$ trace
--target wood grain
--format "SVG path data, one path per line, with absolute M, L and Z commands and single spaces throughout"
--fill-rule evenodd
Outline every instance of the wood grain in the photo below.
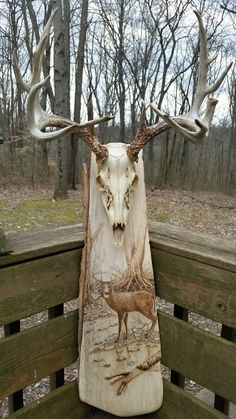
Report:
M 77 225 L 57 227 L 55 228 L 37 231 L 33 231 L 20 233 L 10 233 L 6 234 L 7 241 L 12 250 L 12 254 L 0 257 L 0 267 L 14 264 L 20 262 L 54 254 L 83 247 L 84 231 L 81 223 Z
M 171 254 L 159 249 L 153 248 L 152 251 L 153 264 L 158 294 L 161 298 L 179 305 L 207 317 L 236 329 L 236 276 L 233 272 L 197 261 L 182 256 Z
M 150 419 L 215 419 L 226 419 L 227 416 L 210 407 L 204 403 L 187 393 L 182 389 L 164 380 L 164 397 L 163 404 L 160 410 L 150 415 Z
M 235 381 L 236 373 L 236 347 L 235 343 L 228 341 L 171 316 L 163 313 L 159 312 L 159 318 L 162 347 L 162 363 L 166 366 L 193 380 L 230 401 L 236 403 Z
M 92 407 L 81 402 L 78 397 L 77 382 L 75 381 L 52 392 L 35 402 L 9 416 L 8 419 L 63 419 L 87 419 L 91 418 L 96 419 L 111 419 L 111 416 L 105 413 L 98 412 Z M 139 419 L 214 419 L 226 419 L 227 416 L 208 406 L 176 386 L 164 380 L 164 398 L 162 407 L 159 411 L 149 415 L 142 416 L 138 416 Z M 115 419 L 117 416 L 112 416 Z
M 151 247 L 165 251 L 169 253 L 190 258 L 204 263 L 234 272 L 236 272 L 236 240 L 221 239 L 215 236 L 200 234 L 194 232 L 190 232 L 180 227 L 175 226 L 162 223 L 150 223 L 150 233 Z
M 78 397 L 78 388 L 76 381 L 74 381 L 52 392 L 35 402 L 16 412 L 7 417 L 10 419 L 79 419 L 87 419 L 89 415 L 92 410 L 91 406 L 85 404 L 80 401 Z
M 31 315 L 77 297 L 78 293 L 78 275 L 82 251 L 78 249 L 39 259 L 1 269 L 0 278 L 0 326 Z
M 38 381 L 42 378 L 74 362 L 77 358 L 77 311 L 75 311 L 24 331 L 4 339 L 0 340 L 0 357 L 1 361 L 0 366 L 0 399 L 28 385 Z
M 158 290 L 161 296 L 185 307 L 231 326 L 235 323 L 235 292 L 236 248 L 235 241 L 223 240 L 199 234 L 186 232 L 182 228 L 156 223 L 151 238 L 155 273 L 159 275 Z M 1 324 L 11 321 L 45 308 L 44 297 L 47 307 L 60 303 L 63 294 L 67 299 L 74 298 L 77 292 L 76 277 L 80 268 L 75 264 L 76 254 L 83 246 L 83 231 L 80 225 L 57 228 L 41 232 L 8 234 L 9 241 L 14 253 L 0 258 L 0 284 Z M 0 397 L 13 392 L 73 362 L 77 356 L 77 314 L 73 313 L 56 319 L 0 341 Z M 186 324 L 163 313 L 159 313 L 161 332 L 163 362 L 168 366 L 196 381 L 215 392 L 235 402 L 235 344 Z M 38 402 L 13 414 L 10 418 L 65 418 L 87 418 L 87 413 L 83 413 L 81 405 L 78 401 L 77 384 L 75 383 L 52 392 L 40 401 L 40 409 L 37 414 Z M 224 418 L 224 415 L 200 402 L 172 384 L 164 383 L 164 406 L 153 416 L 157 419 L 177 419 L 190 418 L 197 419 Z M 67 277 L 66 270 L 67 262 L 72 274 Z M 35 366 L 37 375 L 35 380 L 34 372 Z
M 79 296 L 83 304 L 83 326 L 81 348 L 79 359 L 79 392 L 81 400 L 111 414 L 126 417 L 150 413 L 158 409 L 162 403 L 163 387 L 160 366 L 160 342 L 157 315 L 155 309 L 155 292 L 146 216 L 146 204 L 143 165 L 141 157 L 135 167 L 139 181 L 135 189 L 130 193 L 126 181 L 129 177 L 130 163 L 127 158 L 125 144 L 112 145 L 110 163 L 99 172 L 94 156 L 91 161 L 89 219 L 86 240 L 86 268 L 84 293 Z M 101 194 L 98 190 L 96 180 L 98 173 L 109 173 L 108 189 L 113 183 L 112 204 L 104 198 L 106 193 Z M 113 214 L 116 224 L 120 225 L 126 222 L 125 230 L 113 227 L 109 221 L 105 208 Z M 128 222 L 122 215 L 126 213 L 130 205 Z M 124 230 L 124 241 L 120 240 Z

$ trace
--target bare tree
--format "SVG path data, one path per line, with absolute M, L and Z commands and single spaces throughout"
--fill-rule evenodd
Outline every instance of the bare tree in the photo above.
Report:
M 80 24 L 79 39 L 79 43 L 76 55 L 75 83 L 74 110 L 74 120 L 79 123 L 81 119 L 81 106 L 83 83 L 84 59 L 86 38 L 88 22 L 88 0 L 83 0 L 82 2 Z M 69 181 L 72 188 L 76 189 L 78 167 L 77 166 L 78 161 L 77 157 L 78 145 L 78 137 L 76 134 L 72 134 L 71 145 L 72 147 L 70 173 Z M 82 167 L 83 159 L 86 158 L 86 148 L 80 141 L 79 146 L 79 152 L 80 172 L 82 172 Z
M 68 46 L 69 32 L 68 21 L 66 18 L 65 14 L 68 10 L 69 6 L 69 0 L 64 0 L 54 0 L 54 5 L 58 10 L 54 22 L 54 72 L 55 94 L 55 113 L 59 115 L 62 114 L 70 118 L 70 105 L 69 101 L 70 93 L 70 67 L 68 59 Z M 64 199 L 68 197 L 67 190 L 67 165 L 68 161 L 67 158 L 68 146 L 67 142 L 60 139 L 57 144 L 57 163 L 55 184 L 55 188 L 53 198 L 56 199 Z

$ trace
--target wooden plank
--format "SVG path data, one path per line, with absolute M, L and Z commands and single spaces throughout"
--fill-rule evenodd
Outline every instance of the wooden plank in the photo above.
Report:
M 236 277 L 235 273 L 183 257 L 172 254 L 156 249 L 152 249 L 152 254 L 154 270 L 158 295 L 162 298 L 166 300 L 179 305 L 231 327 L 236 328 Z
M 162 347 L 162 363 L 166 366 L 193 380 L 230 401 L 236 404 L 236 394 L 235 390 L 236 374 L 236 344 L 226 340 L 197 328 L 183 321 L 161 312 L 159 312 L 159 319 Z
M 9 413 L 15 412 L 17 410 L 23 407 L 24 403 L 23 402 L 23 391 L 22 389 L 12 394 L 8 397 L 8 409 Z M 8 324 L 4 326 L 5 333 L 5 337 L 7 337 L 20 332 L 21 324 L 20 326 L 20 321 L 15 321 L 15 322 Z
M 171 370 L 171 383 L 175 384 L 182 388 L 184 388 L 185 384 L 185 377 L 177 372 L 173 370 Z M 178 305 L 174 304 L 174 317 L 176 317 L 185 321 L 188 322 L 188 310 L 187 310 L 182 307 Z
M 4 339 L 0 339 L 0 357 L 1 361 L 0 366 L 0 399 L 19 390 L 64 367 L 74 362 L 77 358 L 77 311 L 75 311 L 24 331 Z
M 11 248 L 13 252 L 11 255 L 2 256 L 0 259 L 0 266 L 5 266 L 24 261 L 65 251 L 83 247 L 84 233 L 82 224 L 76 224 L 78 225 L 65 226 L 44 230 L 19 233 L 10 233 L 6 234 L 8 244 Z
M 164 397 L 163 404 L 160 410 L 150 416 L 150 419 L 216 419 L 225 419 L 228 417 L 192 396 L 180 388 L 164 380 Z
M 8 416 L 8 419 L 75 419 L 102 418 L 111 417 L 100 411 L 96 413 L 92 407 L 81 402 L 78 398 L 77 382 L 75 381 L 52 392 L 40 399 L 15 413 Z M 200 419 L 226 419 L 225 415 L 219 412 L 172 384 L 164 381 L 164 401 L 160 410 L 150 415 L 145 415 L 146 419 Z M 139 416 L 140 419 L 144 418 L 144 416 Z M 111 416 L 114 418 L 117 416 Z
M 65 384 L 64 373 L 64 368 L 63 368 L 59 370 L 50 375 L 50 391 L 52 391 L 64 385 Z M 48 310 L 48 318 L 49 320 L 60 316 L 64 314 L 64 306 L 63 304 L 59 304 L 59 305 L 52 307 Z
M 161 223 L 150 223 L 150 231 L 151 247 L 169 252 L 169 253 L 187 257 L 214 266 L 234 272 L 236 272 L 236 240 L 222 239 L 209 235 L 199 234 L 195 232 L 184 230 L 183 228 Z
M 78 249 L 39 259 L 1 269 L 0 280 L 0 326 L 25 317 L 74 298 L 78 297 L 78 280 L 80 263 L 82 250 Z
M 1 227 L 0 229 L 0 257 L 7 255 L 9 255 L 11 252 L 11 250 L 8 245 L 6 237 Z
M 184 255 L 209 264 L 231 270 L 236 273 L 236 240 L 221 239 L 214 236 L 199 234 L 195 232 L 190 232 L 180 227 L 161 223 L 152 222 L 150 225 L 150 230 L 151 246 L 175 254 Z M 0 258 L 0 266 L 3 266 L 36 257 L 72 249 L 83 246 L 84 233 L 82 223 L 77 225 L 65 226 L 32 232 L 16 233 L 10 233 L 6 234 L 9 245 L 13 250 L 13 254 L 8 256 L 4 256 Z
M 91 406 L 87 405 L 79 400 L 78 395 L 78 386 L 76 380 L 50 393 L 42 398 L 9 416 L 7 417 L 10 419 L 69 419 L 87 419 L 92 409 Z
M 229 415 L 230 408 L 230 404 L 229 401 L 216 394 L 215 397 L 214 407 L 224 413 L 228 415 Z M 222 337 L 229 340 L 233 342 L 236 342 L 236 330 L 224 325 L 222 325 L 221 336 Z
M 160 342 L 157 315 L 154 309 L 155 301 L 154 284 L 147 226 L 143 164 L 141 158 L 136 166 L 139 182 L 132 196 L 133 200 L 124 234 L 124 241 L 121 240 L 122 234 L 120 229 L 113 229 L 104 208 L 100 193 L 97 188 L 97 165 L 94 154 L 91 161 L 90 184 L 90 201 L 86 241 L 86 257 L 84 265 L 85 274 L 81 277 L 80 298 L 81 303 L 83 297 L 83 321 L 82 338 L 80 346 L 79 371 L 79 392 L 81 400 L 109 413 L 125 417 L 145 414 L 157 410 L 162 403 L 162 382 L 160 366 Z M 127 163 L 125 145 L 118 144 L 111 148 L 112 157 L 99 173 L 103 182 L 108 169 L 111 173 L 109 185 L 115 185 L 116 177 L 119 172 L 123 183 L 128 181 L 125 174 L 129 173 L 128 179 L 133 175 Z M 116 222 L 126 223 L 124 218 L 120 217 L 120 206 L 116 203 L 115 218 Z M 95 304 L 89 304 L 95 289 L 98 294 Z M 118 195 L 123 196 L 125 189 L 118 189 Z M 85 278 L 84 293 L 82 285 Z

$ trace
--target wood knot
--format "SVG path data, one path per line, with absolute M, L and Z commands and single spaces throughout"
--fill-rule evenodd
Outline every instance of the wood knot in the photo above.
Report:
M 221 303 L 217 303 L 217 308 L 222 312 L 226 311 L 226 307 L 225 304 Z

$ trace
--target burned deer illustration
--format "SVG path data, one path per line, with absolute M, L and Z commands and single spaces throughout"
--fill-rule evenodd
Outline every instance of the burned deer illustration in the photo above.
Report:
M 109 306 L 117 313 L 118 317 L 118 334 L 117 341 L 119 340 L 121 332 L 122 321 L 124 321 L 126 331 L 125 338 L 126 340 L 128 336 L 128 328 L 127 324 L 128 318 L 128 313 L 137 311 L 142 314 L 149 319 L 152 323 L 150 330 L 146 334 L 147 338 L 152 332 L 157 322 L 157 319 L 154 307 L 155 306 L 153 294 L 146 291 L 122 292 L 115 292 L 110 284 L 106 283 L 104 286 L 103 296 Z
M 155 293 L 147 224 L 144 173 L 142 157 L 142 150 L 145 145 L 160 134 L 171 128 L 195 144 L 201 144 L 207 139 L 217 100 L 209 97 L 219 88 L 232 64 L 227 67 L 212 85 L 207 84 L 207 70 L 213 60 L 208 57 L 206 33 L 200 13 L 195 12 L 198 21 L 200 45 L 199 72 L 193 102 L 190 110 L 186 114 L 172 117 L 164 113 L 153 104 L 148 105 L 160 118 L 158 124 L 147 126 L 145 120 L 145 106 L 143 106 L 140 128 L 130 144 L 116 143 L 102 144 L 91 127 L 110 120 L 114 116 L 105 116 L 80 124 L 64 117 L 47 113 L 41 108 L 39 93 L 49 78 L 40 80 L 43 57 L 49 38 L 50 28 L 53 22 L 55 9 L 45 27 L 32 60 L 33 74 L 29 84 L 23 81 L 18 64 L 14 58 L 15 73 L 20 87 L 28 93 L 27 104 L 27 124 L 33 138 L 42 141 L 55 140 L 69 133 L 76 133 L 88 146 L 91 151 L 91 159 L 88 210 L 89 235 L 96 238 L 92 246 L 85 245 L 82 270 L 85 280 L 89 276 L 91 287 L 96 284 L 94 272 L 101 271 L 100 283 L 106 283 L 104 298 L 112 310 L 106 310 L 94 302 L 90 302 L 85 297 L 86 284 L 81 288 L 79 314 L 82 338 L 79 342 L 79 394 L 81 400 L 112 414 L 125 417 L 150 413 L 160 408 L 163 398 L 163 388 L 160 367 L 161 350 L 157 315 L 154 310 Z M 152 322 L 146 337 L 142 340 L 132 336 L 132 343 L 128 337 L 127 323 L 130 312 L 137 323 L 140 313 Z M 119 341 L 123 321 L 126 329 L 126 340 L 124 346 L 128 356 L 117 357 L 117 352 L 123 350 Z M 117 342 L 111 344 L 112 328 L 117 325 L 118 316 L 118 329 Z M 204 98 L 208 98 L 205 111 L 201 117 Z

